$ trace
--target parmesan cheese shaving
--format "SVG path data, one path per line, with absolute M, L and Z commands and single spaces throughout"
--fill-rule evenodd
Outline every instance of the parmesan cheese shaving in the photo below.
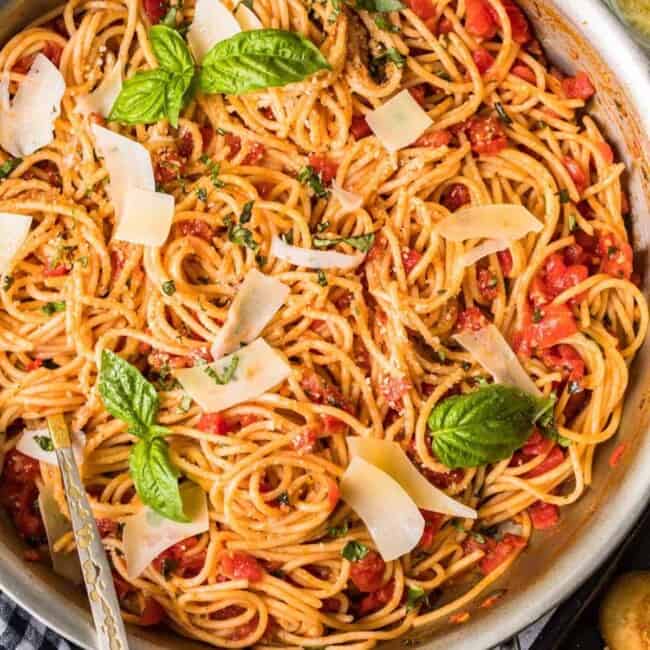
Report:
M 477 331 L 470 331 L 466 330 L 456 334 L 453 338 L 464 347 L 481 366 L 493 376 L 495 382 L 516 387 L 539 397 L 541 393 L 531 378 L 522 366 L 514 352 L 495 325 L 491 324 Z
M 285 302 L 290 292 L 290 288 L 275 278 L 264 274 L 253 268 L 248 272 L 235 297 L 230 307 L 225 323 L 214 341 L 211 352 L 214 359 L 219 359 L 224 355 L 237 350 L 242 343 L 249 343 L 259 336 L 268 323 Z
M 273 236 L 270 252 L 271 255 L 289 262 L 300 267 L 316 269 L 326 269 L 330 268 L 351 269 L 355 268 L 361 264 L 365 256 L 362 254 L 351 255 L 332 251 L 325 251 L 302 248 L 287 244 L 279 236 Z
M 242 31 L 240 24 L 233 14 L 218 0 L 197 0 L 195 7 L 194 18 L 187 35 L 187 40 L 196 60 L 201 61 L 212 47 L 217 43 L 233 36 Z
M 201 487 L 193 483 L 184 483 L 180 488 L 184 511 L 189 520 L 186 524 L 164 518 L 147 506 L 143 506 L 139 512 L 126 520 L 123 533 L 123 548 L 129 578 L 136 579 L 158 555 L 178 542 L 209 530 L 209 520 L 206 494 Z
M 348 437 L 347 441 L 351 456 L 362 458 L 387 474 L 397 481 L 419 508 L 456 517 L 477 518 L 477 512 L 473 509 L 450 497 L 434 486 L 430 484 L 411 462 L 402 448 L 397 442 L 374 438 Z
M 373 132 L 389 152 L 394 152 L 411 144 L 428 128 L 433 124 L 432 120 L 407 90 L 403 90 L 381 106 L 366 115 L 366 121 Z
M 465 268 L 473 265 L 481 259 L 489 255 L 509 248 L 510 243 L 506 240 L 488 239 L 466 252 L 459 258 L 459 262 L 462 267 Z
M 20 83 L 10 106 L 8 92 L 8 80 L 6 76 L 0 86 L 0 122 L 3 126 L 0 130 L 0 146 L 14 156 L 24 157 L 51 143 L 54 138 L 54 123 L 60 114 L 61 101 L 66 87 L 64 79 L 57 67 L 53 65 L 47 57 L 39 53 L 35 58 L 28 73 Z
M 173 373 L 185 390 L 199 405 L 205 412 L 220 412 L 236 404 L 255 399 L 284 381 L 291 373 L 291 368 L 280 355 L 262 339 L 258 338 L 249 345 L 240 349 L 234 354 L 227 356 L 212 364 L 177 370 Z M 232 379 L 227 384 L 218 384 L 210 375 L 212 370 L 221 376 L 233 361 L 233 356 L 238 358 L 236 369 Z
M 104 117 L 108 117 L 114 103 L 121 91 L 122 87 L 122 67 L 120 62 L 118 61 L 110 72 L 102 80 L 95 90 L 90 94 L 81 96 L 77 99 L 76 112 L 86 115 L 93 113 L 97 113 Z
M 344 190 L 337 182 L 334 178 L 331 185 L 331 193 L 338 201 L 343 209 L 343 214 L 351 212 L 360 208 L 363 204 L 363 198 L 358 194 Z
M 447 240 L 459 242 L 469 239 L 488 238 L 511 241 L 520 239 L 530 232 L 539 232 L 543 229 L 543 225 L 531 212 L 521 205 L 511 204 L 494 204 L 496 205 L 476 206 L 463 208 L 448 216 L 438 223 L 436 229 L 439 234 Z
M 170 231 L 175 211 L 175 203 L 172 195 L 129 187 L 126 192 L 122 208 L 114 234 L 115 239 L 150 246 L 161 246 L 166 240 Z
M 386 473 L 360 457 L 353 457 L 342 478 L 340 485 L 342 498 L 364 522 L 380 554 L 385 561 L 394 560 L 406 554 L 416 547 L 424 530 L 424 520 L 416 505 L 402 487 Z
M 21 247 L 28 236 L 32 220 L 31 216 L 0 212 L 0 275 L 6 273 L 11 267 L 11 263 L 15 255 Z

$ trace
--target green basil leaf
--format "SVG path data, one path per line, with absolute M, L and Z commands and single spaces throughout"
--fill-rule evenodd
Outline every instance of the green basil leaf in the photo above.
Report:
M 211 49 L 203 60 L 200 81 L 201 89 L 207 93 L 241 94 L 249 91 L 281 86 L 301 80 L 314 73 L 331 67 L 319 49 L 310 41 L 297 33 L 276 29 L 262 29 L 242 32 L 218 43 Z
M 406 606 L 406 610 L 410 611 L 414 609 L 425 599 L 426 593 L 422 588 L 418 587 L 414 587 L 408 586 Z
M 532 431 L 534 423 L 540 412 L 537 398 L 513 387 L 492 383 L 472 393 L 454 396 L 443 401 L 434 408 L 429 416 L 428 423 L 433 439 L 433 450 L 442 463 L 450 468 L 475 467 L 506 459 L 527 440 Z
M 13 170 L 19 166 L 22 162 L 22 158 L 10 158 L 0 165 L 0 179 L 3 179 L 9 176 Z
M 364 558 L 369 553 L 369 548 L 360 542 L 352 540 L 347 542 L 341 551 L 341 555 L 350 562 L 355 562 Z
M 360 251 L 367 253 L 373 246 L 375 236 L 374 232 L 369 234 L 347 237 L 328 239 L 330 238 L 315 237 L 312 239 L 312 243 L 315 248 L 323 249 L 327 249 L 339 243 L 345 243 Z
M 50 452 L 55 450 L 54 445 L 52 439 L 48 436 L 38 435 L 34 436 L 34 440 L 43 451 Z
M 147 124 L 156 122 L 166 116 L 167 104 L 167 88 L 171 79 L 171 74 L 161 69 L 140 72 L 124 82 L 122 89 L 113 106 L 108 117 L 109 121 L 116 121 L 127 124 Z
M 192 76 L 194 72 L 194 62 L 187 44 L 178 31 L 167 25 L 159 24 L 151 28 L 149 32 L 149 36 L 153 51 L 160 67 L 164 70 L 176 75 L 185 76 Z
M 170 460 L 166 441 L 159 437 L 151 439 L 141 440 L 133 447 L 129 459 L 130 471 L 137 492 L 143 502 L 165 518 L 180 522 L 187 522 L 188 518 L 184 514 L 182 501 L 178 484 L 179 471 L 173 465 Z
M 354 4 L 355 8 L 371 12 L 384 13 L 403 9 L 406 6 L 398 0 L 356 0 Z
M 119 356 L 110 351 L 104 350 L 102 356 L 99 383 L 99 391 L 106 409 L 112 416 L 121 420 L 129 425 L 129 431 L 133 434 L 143 438 L 149 435 L 159 408 L 159 400 L 158 395 L 153 385 L 147 381 L 137 369 Z
M 192 73 L 182 75 L 172 74 L 166 88 L 165 95 L 167 116 L 172 126 L 177 128 L 180 113 L 186 102 L 189 97 L 188 92 L 192 83 L 193 78 Z

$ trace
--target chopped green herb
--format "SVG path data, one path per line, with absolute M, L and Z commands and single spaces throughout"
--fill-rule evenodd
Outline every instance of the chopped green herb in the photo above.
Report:
M 216 129 L 216 133 L 219 135 L 224 136 L 228 134 L 229 132 L 224 129 L 220 127 Z
M 414 609 L 425 599 L 426 593 L 422 588 L 416 587 L 408 586 L 406 608 L 407 611 L 411 611 Z
M 451 75 L 445 70 L 443 70 L 436 73 L 436 75 L 441 79 L 447 81 L 451 81 Z
M 543 314 L 541 310 L 537 307 L 536 307 L 533 312 L 533 321 L 534 323 L 538 323 L 542 320 L 543 316 Z
M 472 366 L 472 364 L 468 362 L 462 362 L 461 366 L 464 371 L 466 371 L 466 372 L 470 370 Z
M 321 269 L 320 268 L 317 272 L 318 284 L 322 287 L 324 287 L 328 285 L 327 277 L 326 276 L 325 272 Z
M 287 491 L 283 491 L 283 492 L 279 494 L 276 500 L 277 500 L 278 504 L 283 505 L 289 506 L 290 504 L 290 499 Z
M 557 191 L 557 195 L 559 198 L 560 203 L 565 204 L 569 202 L 570 198 L 568 190 L 565 187 L 558 192 Z
M 248 223 L 251 219 L 252 215 L 252 209 L 255 201 L 249 201 L 245 203 L 240 216 L 239 222 L 242 224 Z
M 330 194 L 329 190 L 325 189 L 320 175 L 316 172 L 312 166 L 308 165 L 300 170 L 297 176 L 298 181 L 304 185 L 308 185 L 317 198 L 327 198 Z
M 49 436 L 39 435 L 34 436 L 34 440 L 43 451 L 49 452 L 54 451 L 54 446 L 52 440 Z
M 220 172 L 220 164 L 211 160 L 205 153 L 199 159 L 202 163 L 206 165 L 210 174 L 211 181 L 214 187 L 218 189 L 224 187 L 224 182 L 219 179 L 218 176 Z
M 232 243 L 246 247 L 253 251 L 258 251 L 259 245 L 255 240 L 251 231 L 243 226 L 239 225 L 240 224 L 235 225 L 231 222 L 228 228 L 228 235 L 229 239 Z
M 196 191 L 196 195 L 199 200 L 203 202 L 207 202 L 208 194 L 207 196 L 207 191 L 203 188 L 197 188 Z
M 324 249 L 329 248 L 339 243 L 345 243 L 362 252 L 366 253 L 371 249 L 374 242 L 375 234 L 370 232 L 369 234 L 347 237 L 334 238 L 332 239 L 318 237 L 314 237 L 312 241 L 314 248 Z
M 230 363 L 224 368 L 221 374 L 216 370 L 210 366 L 206 364 L 203 367 L 204 372 L 218 385 L 223 385 L 227 384 L 232 380 L 239 363 L 239 357 L 236 355 L 231 358 Z
M 65 301 L 56 301 L 52 302 L 48 302 L 40 308 L 45 314 L 50 315 L 58 312 L 62 312 L 66 310 L 66 305 Z
M 163 293 L 168 296 L 169 296 L 173 295 L 176 291 L 176 289 L 175 284 L 173 280 L 168 280 L 163 283 L 161 288 L 162 288 Z
M 8 291 L 10 289 L 14 282 L 14 277 L 11 275 L 4 275 L 2 283 L 2 287 L 4 291 Z
M 0 165 L 0 179 L 3 179 L 9 176 L 11 172 L 21 164 L 22 160 L 21 158 L 10 158 Z
M 329 221 L 319 223 L 316 227 L 316 231 L 317 233 L 321 233 L 325 231 L 330 225 Z
M 508 125 L 512 124 L 512 120 L 500 102 L 495 102 L 495 109 L 499 118 L 504 124 Z
M 328 530 L 328 537 L 335 538 L 342 537 L 348 534 L 349 530 L 349 524 L 346 519 L 341 526 L 335 527 L 330 527 Z
M 391 22 L 386 17 L 380 14 L 374 16 L 374 21 L 377 27 L 382 30 L 392 33 L 395 33 L 400 31 L 399 27 Z
M 369 553 L 369 548 L 363 544 L 354 540 L 351 540 L 344 546 L 341 552 L 341 556 L 351 562 L 356 562 L 364 558 Z

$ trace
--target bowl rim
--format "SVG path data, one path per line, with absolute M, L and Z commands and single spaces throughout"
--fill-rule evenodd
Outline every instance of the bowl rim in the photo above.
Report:
M 460 631 L 443 640 L 446 649 L 485 650 L 513 636 L 537 620 L 571 594 L 603 563 L 632 527 L 650 500 L 650 475 L 642 469 L 650 465 L 650 442 L 645 430 L 646 441 L 639 448 L 639 454 L 628 467 L 608 507 L 620 508 L 620 514 L 612 518 L 605 516 L 601 507 L 591 518 L 589 524 L 591 541 L 556 557 L 553 564 L 553 580 L 541 580 L 526 589 L 526 607 L 507 607 L 495 620 L 498 624 L 483 623 L 480 637 L 468 637 Z M 642 133 L 650 139 L 650 111 L 641 110 L 650 95 L 650 59 L 632 39 L 622 24 L 607 8 L 601 0 L 554 0 L 554 5 L 558 13 L 585 38 L 630 96 Z M 6 552 L 0 545 L 0 586 L 7 595 L 43 624 L 80 647 L 91 650 L 95 647 L 94 631 L 88 617 L 74 617 L 74 608 L 64 602 L 53 602 L 48 594 L 34 589 L 25 577 L 26 566 L 4 561 Z M 143 639 L 130 629 L 129 640 L 133 648 L 152 650 L 159 646 Z M 439 639 L 432 639 L 421 646 L 432 650 L 441 647 Z M 586 552 L 589 558 L 576 562 L 576 557 Z M 191 639 L 182 639 L 187 648 L 193 643 Z

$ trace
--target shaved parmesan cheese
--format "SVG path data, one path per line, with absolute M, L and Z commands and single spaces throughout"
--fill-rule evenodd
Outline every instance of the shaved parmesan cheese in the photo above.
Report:
M 481 366 L 491 374 L 495 382 L 516 387 L 522 390 L 537 396 L 542 395 L 531 378 L 522 366 L 513 350 L 508 344 L 496 326 L 489 324 L 488 326 L 476 331 L 465 330 L 457 334 L 453 338 L 464 347 Z
M 438 223 L 436 229 L 438 233 L 446 239 L 458 242 L 469 239 L 482 238 L 491 238 L 511 241 L 520 239 L 530 232 L 540 232 L 543 228 L 543 224 L 528 210 L 524 207 L 516 204 L 496 204 L 463 208 L 448 216 Z
M 66 87 L 64 79 L 57 67 L 53 65 L 47 57 L 39 53 L 35 58 L 27 75 L 21 82 L 10 106 L 8 99 L 8 80 L 4 78 L 0 92 L 0 121 L 3 125 L 0 131 L 0 146 L 14 156 L 24 157 L 51 143 L 54 137 L 54 122 L 60 114 L 61 101 Z
M 381 106 L 366 115 L 366 121 L 373 132 L 389 152 L 394 152 L 411 144 L 428 128 L 433 124 L 432 120 L 407 90 L 403 90 Z
M 49 429 L 45 428 L 44 429 L 24 430 L 16 446 L 16 449 L 27 456 L 50 465 L 58 466 L 56 454 L 53 448 Z M 84 432 L 74 432 L 72 435 L 72 450 L 78 465 L 82 465 L 86 438 Z M 49 446 L 53 449 L 48 450 Z
M 363 202 L 363 198 L 358 194 L 344 190 L 337 182 L 334 178 L 331 185 L 331 193 L 338 201 L 343 209 L 343 214 L 356 210 L 362 206 Z
M 262 29 L 263 26 L 257 15 L 242 2 L 240 1 L 234 14 L 234 15 L 240 26 L 243 31 Z
M 223 355 L 237 350 L 242 343 L 249 343 L 260 335 L 262 331 L 275 314 L 285 302 L 290 292 L 290 288 L 275 278 L 266 275 L 253 268 L 248 272 L 231 305 L 225 323 L 214 341 L 211 352 L 214 359 L 220 359 Z
M 397 442 L 372 438 L 348 437 L 347 441 L 351 456 L 361 458 L 385 472 L 401 485 L 418 507 L 427 510 L 458 517 L 477 519 L 477 512 L 473 509 L 448 496 L 442 491 L 430 484 L 411 462 L 402 448 Z
M 155 183 L 153 169 L 149 152 L 144 146 L 128 138 L 122 136 L 94 123 L 91 128 L 95 137 L 96 147 L 110 176 L 110 181 L 106 190 L 113 205 L 118 219 L 122 213 L 127 188 L 134 187 L 144 190 L 155 191 Z
M 240 24 L 230 11 L 218 0 L 197 0 L 193 21 L 187 34 L 187 39 L 196 60 L 201 61 L 211 48 L 217 43 L 233 36 L 242 31 Z
M 0 276 L 10 269 L 13 258 L 28 236 L 32 220 L 31 216 L 0 212 Z
M 58 574 L 77 585 L 82 584 L 82 574 L 78 555 L 75 549 L 69 553 L 53 551 L 54 544 L 64 535 L 72 530 L 71 523 L 60 510 L 51 487 L 44 483 L 39 490 L 38 503 L 46 534 L 54 571 Z
M 270 251 L 271 255 L 289 262 L 297 266 L 301 267 L 317 269 L 338 268 L 345 269 L 351 269 L 355 268 L 361 264 L 365 256 L 361 254 L 352 255 L 340 253 L 333 251 L 325 251 L 302 248 L 290 245 L 277 236 L 273 236 L 272 242 Z
M 394 560 L 409 552 L 417 546 L 424 530 L 424 520 L 416 505 L 402 487 L 386 473 L 360 457 L 353 457 L 342 478 L 340 485 L 342 497 L 364 522 L 384 561 Z
M 463 254 L 459 259 L 460 264 L 464 268 L 471 266 L 481 259 L 489 255 L 509 248 L 509 243 L 507 240 L 493 239 L 488 239 Z
M 104 117 L 108 117 L 114 103 L 121 91 L 122 87 L 122 66 L 118 60 L 111 72 L 104 77 L 99 85 L 92 93 L 79 97 L 77 101 L 76 112 L 86 115 L 93 113 L 97 113 Z
M 145 505 L 137 514 L 126 520 L 123 533 L 123 548 L 129 578 L 133 579 L 138 577 L 158 555 L 178 542 L 209 530 L 209 520 L 206 494 L 201 487 L 193 483 L 184 483 L 180 488 L 184 511 L 190 521 L 185 524 L 166 519 Z
M 239 403 L 254 399 L 283 382 L 291 373 L 291 368 L 278 353 L 260 338 L 240 349 L 237 353 L 227 356 L 212 364 L 177 370 L 173 373 L 188 394 L 205 412 L 219 412 Z M 234 356 L 239 358 L 233 378 L 227 384 L 219 384 L 208 374 L 211 369 L 220 375 L 232 364 Z
M 126 192 L 114 234 L 115 239 L 150 246 L 162 246 L 169 235 L 175 211 L 175 203 L 173 195 L 140 189 L 136 187 L 129 187 Z

